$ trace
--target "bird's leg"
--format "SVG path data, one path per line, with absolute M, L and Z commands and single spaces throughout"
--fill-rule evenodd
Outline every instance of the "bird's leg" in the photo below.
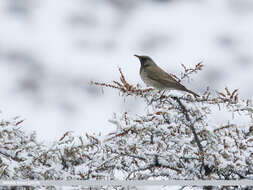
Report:
M 149 105 L 153 103 L 155 101 L 161 100 L 160 101 L 164 98 L 165 98 L 165 94 L 164 96 L 165 90 L 158 90 L 158 94 L 162 94 L 156 98 L 152 98 L 152 99 L 149 104 Z

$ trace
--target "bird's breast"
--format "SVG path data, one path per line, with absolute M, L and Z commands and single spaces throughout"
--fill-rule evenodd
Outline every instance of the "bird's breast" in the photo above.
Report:
M 140 70 L 140 75 L 142 80 L 147 86 L 151 86 L 157 88 L 157 89 L 161 89 L 161 90 L 165 88 L 164 85 L 163 85 L 158 81 L 154 80 L 150 78 L 147 72 L 144 71 L 146 70 L 142 70 L 141 72 Z

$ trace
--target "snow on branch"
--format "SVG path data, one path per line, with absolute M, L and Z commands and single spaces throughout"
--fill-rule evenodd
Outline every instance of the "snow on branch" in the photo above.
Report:
M 0 158 L 1 162 L 0 169 L 1 179 L 36 179 L 40 180 L 69 179 L 87 180 L 92 179 L 138 179 L 142 180 L 153 179 L 253 179 L 253 104 L 251 100 L 244 100 L 239 97 L 237 89 L 233 90 L 226 88 L 221 92 L 212 93 L 208 87 L 199 99 L 188 95 L 181 95 L 168 91 L 158 91 L 154 89 L 146 88 L 128 82 L 121 69 L 119 69 L 120 76 L 119 80 L 108 83 L 91 82 L 95 85 L 119 91 L 122 96 L 133 96 L 143 101 L 147 105 L 140 116 L 126 112 L 116 114 L 109 120 L 116 128 L 108 134 L 98 135 L 83 134 L 85 135 L 75 136 L 70 132 L 66 132 L 50 146 L 37 141 L 36 134 L 27 134 L 22 131 L 22 119 L 15 118 L 11 121 L 1 120 L 0 125 Z M 211 118 L 223 113 L 230 113 L 236 120 L 232 119 L 222 124 Z M 185 68 L 183 76 L 188 77 L 202 68 L 202 64 L 198 64 L 193 70 Z M 246 123 L 239 123 L 241 117 Z
M 131 116 L 127 113 L 122 114 L 122 116 L 117 115 L 110 121 L 117 125 L 117 131 L 109 135 L 108 141 L 114 142 L 112 154 L 117 154 L 123 163 L 128 163 L 119 169 L 127 173 L 127 179 L 145 179 L 154 178 L 179 179 L 234 179 L 249 178 L 253 173 L 253 169 L 252 164 L 249 160 L 253 158 L 253 140 L 252 136 L 248 135 L 252 124 L 253 112 L 251 100 L 243 100 L 238 97 L 238 89 L 231 90 L 226 87 L 223 92 L 217 92 L 213 95 L 208 87 L 200 98 L 194 98 L 191 96 L 182 96 L 174 95 L 170 92 L 151 90 L 147 90 L 138 85 L 132 86 L 126 80 L 120 68 L 120 76 L 119 89 L 123 96 L 136 96 L 141 98 L 146 102 L 147 108 L 141 116 Z M 216 107 L 222 112 L 230 113 L 235 117 L 246 117 L 250 123 L 241 126 L 232 120 L 228 121 L 228 125 L 224 126 L 209 121 L 209 117 L 215 114 Z M 181 79 L 188 78 L 192 74 L 202 69 L 203 65 L 199 62 L 193 70 L 184 66 L 184 71 L 181 75 Z M 106 84 L 94 83 L 99 86 L 110 87 L 110 83 Z

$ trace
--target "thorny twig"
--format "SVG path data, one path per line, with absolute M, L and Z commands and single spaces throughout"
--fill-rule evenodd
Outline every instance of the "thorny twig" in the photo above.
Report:
M 119 68 L 120 76 L 120 82 L 116 81 L 113 81 L 113 84 L 104 83 L 96 82 L 92 81 L 91 84 L 99 86 L 112 88 L 120 90 L 120 92 L 121 92 L 126 95 L 138 95 L 142 96 L 146 95 L 144 94 L 153 90 L 153 88 L 141 89 L 140 90 L 139 85 L 134 86 L 134 85 L 129 84 L 126 80 L 121 69 L 122 68 Z
M 189 80 L 189 76 L 193 73 L 198 73 L 196 72 L 201 71 L 204 65 L 202 63 L 202 61 L 198 63 L 195 65 L 195 68 L 188 68 L 183 64 L 180 65 L 184 68 L 184 72 L 181 72 L 181 78 L 179 80 L 180 83 L 184 78 L 188 78 Z

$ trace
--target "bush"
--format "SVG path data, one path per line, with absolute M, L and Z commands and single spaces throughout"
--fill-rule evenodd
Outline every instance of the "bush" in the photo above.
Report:
M 131 115 L 127 112 L 115 115 L 110 121 L 117 128 L 109 134 L 101 136 L 97 135 L 72 136 L 71 132 L 67 132 L 57 141 L 49 146 L 37 141 L 36 134 L 25 134 L 19 127 L 23 120 L 18 118 L 8 121 L 2 119 L 0 126 L 0 175 L 3 180 L 17 179 L 46 180 L 75 179 L 79 180 L 98 179 L 124 179 L 129 180 L 168 179 L 252 179 L 253 169 L 253 127 L 252 123 L 253 109 L 251 100 L 243 100 L 238 97 L 238 90 L 230 91 L 227 87 L 224 92 L 218 92 L 214 95 L 207 89 L 199 99 L 189 95 L 182 95 L 165 91 L 158 91 L 151 88 L 142 88 L 138 85 L 129 84 L 126 80 L 120 68 L 120 81 L 114 81 L 110 84 L 93 82 L 93 84 L 118 90 L 123 97 L 134 96 L 143 100 L 147 106 L 142 115 Z M 249 123 L 242 126 L 232 120 L 226 125 L 221 126 L 216 123 L 210 122 L 209 117 L 214 114 L 216 106 L 223 112 L 227 112 L 238 118 L 247 116 Z M 185 68 L 179 80 L 187 78 L 193 73 L 200 71 L 203 65 L 199 64 L 193 69 Z

